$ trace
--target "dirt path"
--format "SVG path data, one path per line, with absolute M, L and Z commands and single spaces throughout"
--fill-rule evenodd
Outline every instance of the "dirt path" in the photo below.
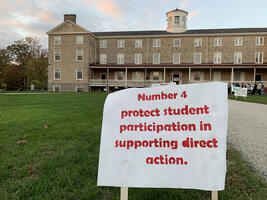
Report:
M 264 176 L 265 180 L 267 180 L 267 105 L 254 103 L 250 103 L 237 101 L 229 100 L 229 111 L 228 134 L 228 142 L 233 145 L 234 148 L 240 151 L 245 159 L 250 162 L 259 173 Z

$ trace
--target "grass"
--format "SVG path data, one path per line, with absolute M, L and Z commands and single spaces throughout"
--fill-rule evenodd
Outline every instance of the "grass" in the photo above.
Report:
M 103 105 L 105 100 L 106 94 L 102 93 L 68 94 L 46 95 L 0 95 L 0 157 L 1 161 L 0 170 L 0 200 L 50 200 L 54 199 L 59 200 L 115 200 L 119 199 L 119 188 L 107 187 L 96 187 L 98 164 L 98 159 Z M 227 154 L 227 167 L 226 189 L 219 193 L 219 199 L 232 200 L 263 199 L 267 199 L 266 183 L 261 177 L 254 173 L 252 168 L 243 160 L 237 151 L 229 147 Z M 179 200 L 177 199 L 190 200 L 194 199 L 205 200 L 210 199 L 210 192 L 197 190 L 169 189 L 143 189 L 129 188 L 129 200 Z M 43 128 L 46 124 L 47 128 Z
M 267 95 L 257 96 L 259 95 L 249 95 L 246 97 L 237 97 L 237 98 L 233 95 L 229 95 L 229 99 L 241 101 L 250 102 L 265 104 L 267 104 Z

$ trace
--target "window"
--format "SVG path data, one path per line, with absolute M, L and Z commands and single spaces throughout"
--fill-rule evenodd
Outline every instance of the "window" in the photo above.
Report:
M 173 64 L 180 64 L 180 53 L 175 52 L 174 54 L 173 52 Z
M 214 52 L 214 64 L 221 64 L 221 52 Z
M 77 68 L 76 71 L 76 80 L 82 80 L 83 78 L 83 69 L 81 68 Z
M 124 80 L 124 72 L 122 71 L 119 71 L 115 72 L 115 80 Z
M 60 92 L 60 85 L 53 85 L 53 91 L 56 92 Z
M 201 64 L 201 53 L 199 52 L 195 52 L 194 55 L 194 64 Z
M 263 46 L 264 44 L 264 37 L 256 37 L 256 46 Z
M 100 54 L 100 64 L 107 64 L 107 54 Z
M 202 38 L 195 38 L 194 41 L 194 46 L 197 47 L 201 47 L 202 45 Z
M 135 64 L 142 64 L 142 54 L 140 53 L 136 53 L 135 56 Z
M 242 64 L 242 52 L 234 52 L 234 64 Z
M 241 37 L 235 37 L 234 40 L 234 46 L 242 46 L 243 44 L 243 38 Z
M 76 44 L 83 44 L 83 36 L 76 36 Z
M 60 69 L 54 69 L 54 80 L 60 80 L 61 78 L 61 73 Z
M 175 24 L 179 25 L 180 23 L 180 16 L 175 16 Z
M 138 71 L 134 72 L 132 72 L 132 80 L 144 80 L 144 72 Z
M 54 61 L 60 61 L 61 59 L 61 51 L 59 50 L 55 50 L 54 53 Z
M 174 39 L 173 42 L 173 46 L 176 47 L 180 47 L 181 45 L 181 39 Z
M 196 81 L 203 81 L 204 79 L 204 72 L 197 71 L 193 71 L 195 72 L 192 72 L 192 77 L 193 79 L 191 80 Z
M 107 48 L 107 40 L 100 40 L 100 48 Z
M 222 46 L 222 38 L 214 38 L 214 46 Z
M 256 52 L 256 63 L 258 64 L 262 64 L 263 62 L 263 52 Z
M 118 40 L 117 43 L 118 43 L 117 46 L 119 48 L 124 48 L 124 40 Z
M 124 64 L 124 54 L 117 54 L 117 64 Z
M 142 40 L 135 40 L 135 48 L 141 48 L 142 46 Z
M 171 26 L 172 24 L 172 17 L 168 17 L 168 25 Z
M 76 85 L 76 92 L 83 92 L 83 85 Z
M 245 79 L 245 73 L 240 71 L 234 71 L 234 81 L 244 81 Z
M 158 81 L 156 80 L 161 80 L 161 73 L 157 71 L 153 71 L 155 72 L 151 72 L 151 80 Z
M 61 36 L 54 36 L 54 43 L 55 45 L 60 44 L 61 44 Z
M 83 59 L 83 50 L 76 50 L 76 60 L 78 61 L 82 61 Z
M 182 19 L 182 25 L 185 26 L 186 26 L 186 16 L 183 16 Z
M 154 39 L 153 42 L 153 47 L 160 47 L 161 42 L 160 39 Z
M 160 53 L 153 53 L 153 64 L 160 64 Z

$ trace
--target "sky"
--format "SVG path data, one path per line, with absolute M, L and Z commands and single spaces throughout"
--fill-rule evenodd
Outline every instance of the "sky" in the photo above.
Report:
M 0 0 L 0 48 L 3 48 L 17 40 L 27 37 L 37 37 L 44 48 L 47 48 L 47 37 L 46 32 L 63 22 L 63 14 L 77 14 L 77 23 L 88 30 L 93 32 L 102 31 L 148 30 L 166 30 L 166 12 L 178 8 L 183 9 L 189 12 L 187 28 L 192 29 L 234 28 L 259 27 L 267 27 L 267 0 Z

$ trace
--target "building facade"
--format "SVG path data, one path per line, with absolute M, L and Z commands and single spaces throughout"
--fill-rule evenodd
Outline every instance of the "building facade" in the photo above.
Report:
M 249 84 L 253 85 L 256 82 L 261 82 L 267 86 L 267 56 L 267 49 L 264 43 L 267 33 L 267 28 L 210 29 L 192 30 L 187 30 L 187 11 L 176 9 L 167 13 L 167 29 L 156 31 L 133 31 L 99 32 L 91 32 L 76 24 L 76 15 L 64 15 L 64 22 L 48 32 L 49 39 L 48 43 L 49 49 L 48 86 L 48 91 L 69 91 L 73 92 L 102 91 L 112 91 L 124 88 L 133 87 L 148 87 L 155 83 L 165 83 L 174 82 L 177 84 L 182 84 L 215 81 L 223 81 L 230 84 L 239 83 Z

